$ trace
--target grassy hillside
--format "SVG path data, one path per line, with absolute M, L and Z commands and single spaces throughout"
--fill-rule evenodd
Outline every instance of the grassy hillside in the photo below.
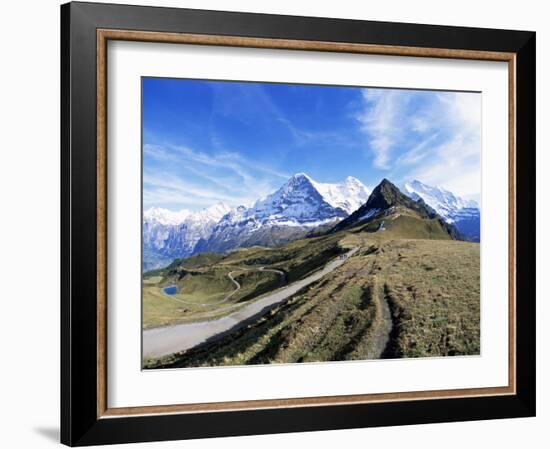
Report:
M 237 311 L 229 320 L 221 320 L 210 326 L 179 327 L 175 331 L 192 332 L 198 346 L 160 359 L 143 361 L 146 368 L 309 362 L 387 358 L 466 355 L 480 354 L 480 244 L 459 241 L 456 230 L 422 202 L 416 202 L 405 196 L 389 181 L 384 180 L 373 192 L 365 204 L 330 230 L 323 228 L 290 236 L 288 228 L 271 230 L 258 241 L 243 242 L 243 248 L 224 254 L 206 253 L 173 262 L 165 268 L 146 273 L 143 280 L 143 327 L 147 328 L 173 324 L 215 320 Z M 175 286 L 178 293 L 168 296 L 162 292 L 166 286 Z M 281 245 L 276 247 L 253 246 L 258 244 Z M 287 238 L 299 239 L 282 245 Z M 196 329 L 206 329 L 205 336 Z
M 143 291 L 143 327 L 148 328 L 184 322 L 213 319 L 236 310 L 241 306 L 243 302 L 257 297 L 282 285 L 282 277 L 272 272 L 252 271 L 235 271 L 230 268 L 217 266 L 197 271 L 187 272 L 184 276 L 180 278 L 181 272 L 175 275 L 149 277 L 144 280 Z M 235 291 L 236 287 L 227 274 L 234 272 L 233 276 L 242 287 L 229 300 L 224 301 L 227 295 Z M 163 293 L 162 288 L 176 284 L 179 293 L 173 295 L 167 295 Z
M 446 222 L 430 207 L 421 199 L 416 201 L 403 194 L 396 186 L 384 178 L 381 183 L 373 190 L 366 203 L 340 222 L 333 228 L 332 232 L 361 227 L 368 232 L 375 232 L 381 227 L 393 227 L 396 232 L 394 238 L 435 239 L 461 239 L 460 234 L 455 226 Z
M 148 367 L 177 367 L 352 360 L 386 357 L 412 357 L 479 354 L 479 244 L 445 240 L 393 239 L 401 227 L 373 233 L 355 231 L 337 234 L 339 247 L 346 248 L 361 245 L 361 250 L 335 271 L 301 291 L 265 315 L 236 332 L 217 341 L 155 361 L 149 361 Z M 291 261 L 281 261 L 275 252 L 270 260 L 281 266 L 297 266 Z M 301 241 L 292 243 L 294 250 L 307 248 L 307 243 Z M 257 251 L 249 261 L 268 256 L 266 251 Z M 320 247 L 331 241 L 320 239 Z M 311 258 L 318 252 L 308 251 Z
M 148 328 L 193 321 L 198 321 L 214 319 L 238 310 L 246 301 L 255 300 L 285 284 L 293 282 L 324 266 L 329 261 L 346 250 L 340 243 L 341 236 L 329 236 L 296 241 L 279 248 L 271 248 L 255 247 L 242 249 L 226 254 L 205 253 L 185 259 L 177 259 L 166 268 L 145 273 L 143 283 L 143 327 Z M 177 294 L 168 296 L 163 293 L 162 288 L 173 285 L 177 286 Z M 230 272 L 241 288 L 226 301 L 223 300 L 237 288 L 229 276 Z M 261 267 L 278 270 L 285 274 L 280 275 L 270 271 L 260 271 Z
M 396 210 L 391 214 L 370 220 L 365 224 L 360 224 L 353 229 L 354 232 L 367 232 L 371 233 L 380 231 L 381 226 L 384 230 L 386 239 L 421 239 L 452 240 L 451 236 L 439 218 L 422 218 L 413 211 L 402 208 L 396 208 Z
M 394 324 L 394 333 L 391 345 L 387 349 L 388 355 L 402 357 L 479 354 L 480 344 L 480 256 L 478 244 L 453 241 L 427 241 L 423 240 L 411 241 L 403 240 L 379 247 L 376 259 L 376 270 L 383 272 L 384 289 L 391 311 Z

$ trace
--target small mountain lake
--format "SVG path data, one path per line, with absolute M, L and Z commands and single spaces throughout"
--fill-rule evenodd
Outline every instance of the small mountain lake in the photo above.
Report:
M 163 288 L 163 290 L 164 294 L 169 295 L 173 295 L 177 293 L 177 286 L 173 285 Z

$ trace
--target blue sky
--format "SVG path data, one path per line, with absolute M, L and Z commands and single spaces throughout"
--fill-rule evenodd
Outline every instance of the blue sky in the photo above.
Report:
M 144 208 L 161 207 L 173 210 L 187 209 L 198 210 L 220 201 L 230 206 L 247 205 L 277 189 L 294 173 L 305 172 L 318 182 L 337 182 L 353 175 L 372 189 L 384 176 L 397 183 L 410 179 L 418 179 L 426 184 L 438 185 L 464 197 L 479 200 L 480 185 L 481 115 L 481 94 L 474 93 L 257 83 L 151 78 L 143 78 L 143 192 Z

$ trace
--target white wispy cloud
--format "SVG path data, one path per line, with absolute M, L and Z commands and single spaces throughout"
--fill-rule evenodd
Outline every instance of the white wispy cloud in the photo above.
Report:
M 430 162 L 426 164 L 418 165 L 408 173 L 406 177 L 410 179 L 418 179 L 428 184 L 441 186 L 453 192 L 462 196 L 475 197 L 480 194 L 481 184 L 481 178 L 479 152 L 478 145 L 474 142 L 469 141 L 460 134 L 454 138 L 436 147 L 430 154 Z
M 144 193 L 143 198 L 145 206 L 184 207 L 198 208 L 207 207 L 219 201 L 233 207 L 243 204 L 250 205 L 260 196 L 264 196 L 270 193 L 280 185 L 282 179 L 287 179 L 289 175 L 245 158 L 240 154 L 227 152 L 211 155 L 184 146 L 149 144 L 143 146 L 144 156 L 154 162 L 145 162 L 143 175 Z
M 444 187 L 460 195 L 471 196 L 479 195 L 480 189 L 481 123 L 481 95 L 477 93 L 412 91 L 406 90 L 366 89 L 362 92 L 363 106 L 357 117 L 362 131 L 365 135 L 369 151 L 373 153 L 373 163 L 377 168 L 388 171 L 388 176 L 399 180 L 416 178 L 425 183 Z
M 421 162 L 427 158 L 430 154 L 430 147 L 438 136 L 437 131 L 422 140 L 414 146 L 409 150 L 402 154 L 397 157 L 394 163 L 394 167 L 400 167 L 404 165 L 415 165 Z
M 481 95 L 474 93 L 452 93 L 448 92 L 437 95 L 437 101 L 425 113 L 425 119 L 430 125 L 428 131 L 441 130 L 447 137 L 435 145 L 429 145 L 426 149 L 427 163 L 418 164 L 408 173 L 408 177 L 418 178 L 429 184 L 440 185 L 460 195 L 471 197 L 479 196 L 481 188 Z
M 182 195 L 179 198 L 184 198 L 187 203 L 193 200 L 208 201 L 212 203 L 219 201 L 235 202 L 239 200 L 235 196 L 226 194 L 217 189 L 213 189 L 192 183 L 186 182 L 179 177 L 168 174 L 165 172 L 157 173 L 149 171 L 143 174 L 143 182 L 146 187 L 154 187 L 157 192 L 162 191 L 166 192 L 170 191 L 172 196 L 176 194 Z
M 362 131 L 369 137 L 369 145 L 375 155 L 374 162 L 375 167 L 383 169 L 389 168 L 393 149 L 398 142 L 400 138 L 401 131 L 399 118 L 403 113 L 407 99 L 400 91 L 393 90 L 365 89 L 362 94 L 365 106 L 362 112 L 357 116 L 357 120 L 360 122 Z
M 289 117 L 288 113 L 283 108 L 279 107 L 270 94 L 266 91 L 265 87 L 259 84 L 252 83 L 234 86 L 236 90 L 228 90 L 222 85 L 211 85 L 214 92 L 214 109 L 215 113 L 238 120 L 253 128 L 260 126 L 271 131 L 286 133 L 295 145 L 302 146 L 318 142 L 325 142 L 329 141 L 337 145 L 343 146 L 349 144 L 349 138 L 340 132 L 328 129 L 309 129 L 299 125 Z M 279 128 L 273 124 L 280 124 Z M 300 89 L 299 85 L 293 87 Z
M 255 161 L 248 160 L 238 153 L 234 152 L 221 152 L 213 156 L 197 151 L 185 146 L 177 145 L 160 145 L 144 144 L 144 153 L 159 160 L 164 160 L 197 162 L 203 166 L 207 166 L 217 168 L 222 168 L 231 170 L 246 180 L 253 180 L 255 176 L 246 169 L 253 169 L 254 173 L 260 171 L 266 174 L 281 178 L 288 178 L 289 174 L 264 165 Z

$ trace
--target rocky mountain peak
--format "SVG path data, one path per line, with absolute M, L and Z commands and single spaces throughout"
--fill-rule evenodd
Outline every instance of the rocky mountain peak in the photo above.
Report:
M 385 177 L 373 190 L 365 204 L 364 204 L 352 214 L 334 227 L 333 232 L 353 226 L 358 223 L 372 219 L 380 214 L 393 210 L 397 207 L 403 207 L 416 212 L 423 218 L 433 218 L 437 216 L 434 210 L 421 200 L 415 201 L 401 192 L 397 186 L 387 179 Z
M 418 210 L 423 208 L 422 205 L 405 195 L 391 182 L 388 179 L 384 178 L 373 190 L 366 203 L 363 207 L 368 210 L 372 209 L 385 210 L 395 206 L 403 206 L 426 214 L 427 215 L 434 215 L 428 210 Z

